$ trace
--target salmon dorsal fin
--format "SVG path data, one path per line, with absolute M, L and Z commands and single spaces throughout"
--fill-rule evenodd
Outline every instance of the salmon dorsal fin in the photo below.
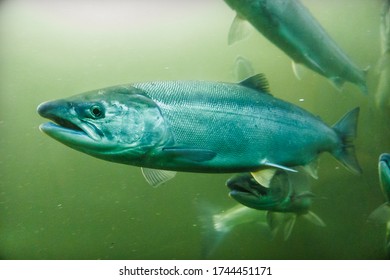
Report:
M 254 89 L 262 93 L 266 93 L 271 95 L 268 82 L 264 74 L 257 74 L 255 75 L 250 77 L 244 80 L 239 83 L 241 85 L 249 88 Z

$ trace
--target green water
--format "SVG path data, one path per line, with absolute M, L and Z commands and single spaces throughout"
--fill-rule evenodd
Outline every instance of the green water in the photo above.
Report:
M 181 173 L 165 185 L 154 189 L 147 185 L 139 168 L 106 162 L 70 149 L 41 133 L 37 128 L 44 120 L 36 112 L 37 105 L 44 101 L 68 96 L 88 90 L 124 83 L 154 80 L 196 79 L 234 82 L 233 67 L 236 56 L 243 55 L 251 61 L 255 70 L 267 74 L 273 95 L 297 104 L 321 117 L 331 125 L 354 106 L 361 107 L 356 145 L 358 158 L 364 171 L 363 175 L 355 176 L 346 170 L 327 153 L 320 156 L 319 179 L 313 182 L 312 190 L 317 195 L 312 208 L 328 225 L 322 229 L 299 218 L 288 242 L 279 236 L 272 240 L 265 236 L 255 223 L 243 225 L 232 230 L 208 258 L 217 259 L 386 259 L 384 248 L 385 226 L 366 223 L 367 215 L 385 201 L 379 189 L 377 162 L 380 152 L 390 152 L 389 124 L 372 104 L 378 76 L 372 71 L 368 75 L 369 96 L 363 96 L 356 87 L 348 83 L 340 94 L 326 79 L 308 71 L 300 82 L 294 77 L 289 58 L 254 30 L 249 39 L 227 47 L 227 35 L 234 13 L 222 0 L 186 1 L 80 1 L 8 0 L 0 2 L 0 259 L 201 259 L 205 236 L 199 219 L 210 208 L 219 211 L 237 205 L 229 196 L 225 184 L 228 174 L 199 174 Z M 320 1 L 303 1 L 330 34 L 358 65 L 373 69 L 379 57 L 379 25 L 380 1 L 366 0 Z

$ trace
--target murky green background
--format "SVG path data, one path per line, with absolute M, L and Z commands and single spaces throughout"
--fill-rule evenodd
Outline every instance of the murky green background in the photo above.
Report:
M 0 259 L 201 259 L 203 244 L 208 244 L 199 217 L 206 217 L 237 205 L 229 196 L 225 184 L 228 174 L 198 174 L 182 173 L 163 186 L 154 189 L 147 185 L 139 168 L 106 162 L 70 149 L 40 132 L 37 127 L 44 121 L 35 111 L 39 103 L 102 87 L 125 83 L 154 80 L 196 79 L 234 82 L 233 67 L 235 58 L 241 54 L 251 61 L 256 71 L 267 75 L 274 95 L 299 105 L 323 118 L 327 123 L 332 124 L 353 107 L 360 106 L 361 110 L 356 144 L 358 157 L 364 171 L 363 175 L 355 176 L 346 170 L 328 154 L 323 154 L 320 160 L 319 179 L 313 183 L 313 192 L 317 195 L 312 208 L 328 225 L 322 229 L 299 218 L 290 239 L 284 243 L 282 235 L 270 240 L 255 223 L 243 225 L 232 230 L 208 258 L 217 259 L 386 259 L 384 248 L 385 226 L 365 223 L 369 213 L 384 202 L 378 183 L 377 162 L 380 153 L 390 151 L 389 123 L 373 106 L 373 98 L 378 77 L 372 69 L 368 78 L 370 96 L 364 96 L 352 84 L 347 84 L 340 94 L 326 79 L 308 71 L 300 82 L 294 77 L 289 58 L 254 30 L 249 39 L 228 47 L 227 35 L 234 13 L 222 0 L 186 1 L 120 1 L 8 0 L 0 2 Z M 305 4 L 331 35 L 358 65 L 373 69 L 379 57 L 379 17 L 381 2 L 372 0 L 305 0 Z

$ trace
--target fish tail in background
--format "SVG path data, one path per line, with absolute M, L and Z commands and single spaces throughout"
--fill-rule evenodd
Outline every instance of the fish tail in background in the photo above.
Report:
M 212 214 L 217 212 L 215 207 L 208 203 L 202 201 L 201 203 L 196 205 L 196 207 L 199 211 L 198 220 L 200 224 L 201 230 L 201 254 L 202 258 L 207 259 L 211 257 L 220 245 L 229 231 L 223 228 L 218 228 L 215 224 L 215 219 L 219 220 L 218 219 L 219 215 L 217 214 Z
M 194 204 L 199 214 L 198 219 L 201 231 L 201 254 L 202 258 L 207 259 L 213 256 L 228 235 L 236 226 L 249 221 L 257 220 L 260 216 L 257 210 L 251 209 L 241 205 L 238 205 L 227 210 L 222 210 L 207 201 L 199 201 Z M 256 213 L 255 219 L 248 216 L 246 213 L 251 213 L 248 215 L 254 217 L 252 213 Z
M 359 164 L 355 155 L 355 149 L 352 141 L 356 138 L 357 132 L 357 124 L 360 108 L 356 107 L 342 117 L 333 127 L 334 131 L 336 132 L 339 137 L 341 141 L 341 147 L 340 147 L 332 153 L 347 169 L 357 174 L 361 174 L 362 170 Z

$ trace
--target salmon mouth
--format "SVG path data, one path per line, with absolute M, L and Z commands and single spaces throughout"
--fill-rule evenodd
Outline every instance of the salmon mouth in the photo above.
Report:
M 94 141 L 99 141 L 102 139 L 102 135 L 98 129 L 92 124 L 86 122 L 81 124 L 77 125 L 67 120 L 63 119 L 59 119 L 55 118 L 57 119 L 52 119 L 52 122 L 44 123 L 40 125 L 39 129 L 43 132 L 54 138 L 55 135 L 72 136 L 70 135 L 87 138 Z
M 269 191 L 269 188 L 267 188 L 257 183 L 253 177 L 249 174 L 245 174 L 247 175 L 242 175 L 239 177 L 233 177 L 229 179 L 226 183 L 227 186 L 230 190 L 229 194 L 232 196 L 238 196 L 236 195 L 245 196 L 251 196 L 259 198 L 263 197 L 268 195 Z
M 77 135 L 89 137 L 82 129 L 75 125 L 74 125 L 70 122 L 62 122 L 58 123 L 53 121 L 54 122 L 47 122 L 40 125 L 39 128 L 41 131 L 47 134 L 51 135 L 51 132 L 57 131 L 55 132 L 62 133 L 75 134 Z
M 51 119 L 54 123 L 51 124 L 56 125 L 63 128 L 71 130 L 80 132 L 84 132 L 81 128 L 70 121 L 67 120 L 62 118 L 56 117 L 54 117 Z
M 37 110 L 40 115 L 50 120 L 51 122 L 44 123 L 39 126 L 39 129 L 43 132 L 56 139 L 62 142 L 67 142 L 88 141 L 88 139 L 91 141 L 101 141 L 104 135 L 95 125 L 89 122 L 81 120 L 76 117 L 69 112 L 66 107 L 59 105 L 63 105 L 62 103 L 58 104 L 57 102 L 45 102 L 38 106 Z

